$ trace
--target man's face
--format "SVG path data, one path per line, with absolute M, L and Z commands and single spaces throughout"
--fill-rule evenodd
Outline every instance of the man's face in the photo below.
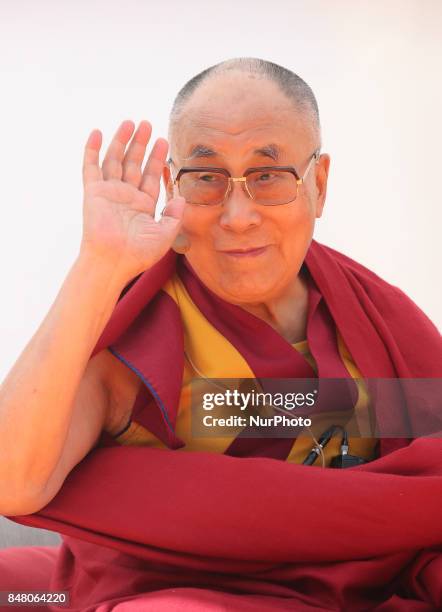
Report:
M 228 197 L 222 205 L 202 207 L 187 203 L 184 211 L 182 231 L 189 239 L 191 245 L 186 257 L 196 273 L 207 287 L 222 298 L 237 305 L 258 303 L 275 298 L 284 293 L 297 276 L 311 241 L 316 217 L 321 217 L 325 196 L 329 157 L 322 155 L 317 165 L 313 164 L 304 184 L 299 186 L 296 200 L 285 205 L 265 206 L 254 202 L 246 193 L 242 183 L 234 183 Z M 291 101 L 272 82 L 236 71 L 207 80 L 191 97 L 171 138 L 170 151 L 173 162 L 172 170 L 174 177 L 182 166 L 225 167 L 233 177 L 240 177 L 248 167 L 271 166 L 294 166 L 302 177 L 314 150 L 318 148 L 317 138 L 305 115 L 298 114 Z M 227 250 L 252 248 L 265 247 L 259 254 L 243 255 L 228 254 Z M 167 168 L 164 175 L 169 197 L 179 195 L 176 186 L 172 189 Z M 200 151 L 195 156 L 196 146 Z

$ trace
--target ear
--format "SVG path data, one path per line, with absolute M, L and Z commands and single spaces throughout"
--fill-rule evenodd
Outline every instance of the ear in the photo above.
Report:
M 316 165 L 316 187 L 317 191 L 316 204 L 316 217 L 319 218 L 322 216 L 326 196 L 327 184 L 330 162 L 330 156 L 327 154 L 321 154 L 319 159 Z
M 172 198 L 174 190 L 173 187 L 172 179 L 169 166 L 165 164 L 163 169 L 162 176 L 164 186 L 166 191 L 167 199 L 168 200 Z

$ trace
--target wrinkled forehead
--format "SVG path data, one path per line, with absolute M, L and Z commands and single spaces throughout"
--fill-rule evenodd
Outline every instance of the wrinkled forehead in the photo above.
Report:
M 281 162 L 295 156 L 310 155 L 312 150 L 316 148 L 312 132 L 304 118 L 295 115 L 294 111 L 279 113 L 261 114 L 254 112 L 250 107 L 250 112 L 242 118 L 234 117 L 226 113 L 216 115 L 192 113 L 182 118 L 174 131 L 170 147 L 170 155 L 181 162 L 211 158 L 247 157 L 260 154 Z
M 248 157 L 259 151 L 266 151 L 268 156 L 282 161 L 286 158 L 292 158 L 297 151 L 299 155 L 309 155 L 317 145 L 317 138 L 310 115 L 297 109 L 295 105 L 275 84 L 263 79 L 240 81 L 223 79 L 196 90 L 169 129 L 170 156 L 179 163 L 211 157 L 228 158 L 232 156 Z

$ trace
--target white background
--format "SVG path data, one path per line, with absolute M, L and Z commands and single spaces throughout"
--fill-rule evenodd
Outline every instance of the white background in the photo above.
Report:
M 442 3 L 438 1 L 249 0 L 194 0 L 158 2 L 127 0 L 72 1 L 48 0 L 30 1 L 0 0 L 1 111 L 0 115 L 1 221 L 1 255 L 0 380 L 4 377 L 45 316 L 77 254 L 81 236 L 81 168 L 84 143 L 92 128 L 102 129 L 105 149 L 120 121 L 148 119 L 154 124 L 154 136 L 167 136 L 167 117 L 175 94 L 187 80 L 206 67 L 230 57 L 253 56 L 278 62 L 304 77 L 317 95 L 323 128 L 323 149 L 333 158 L 325 213 L 316 226 L 314 238 L 348 254 L 406 292 L 441 329 L 442 317 L 440 282 L 441 242 L 440 156 L 442 99 Z

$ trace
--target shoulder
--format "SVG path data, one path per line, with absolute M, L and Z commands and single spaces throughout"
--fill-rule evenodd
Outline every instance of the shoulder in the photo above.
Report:
M 420 307 L 402 288 L 388 281 L 372 269 L 346 254 L 327 245 L 316 243 L 315 248 L 321 253 L 321 257 L 330 259 L 346 277 L 355 292 L 361 291 L 370 298 L 370 299 L 382 313 L 385 317 L 395 317 L 399 310 L 402 317 L 406 314 L 417 317 L 424 323 L 429 324 L 433 331 L 437 329 Z
M 441 335 L 436 326 L 418 305 L 399 287 L 387 281 L 374 271 L 353 258 L 328 246 L 316 243 L 314 247 L 315 266 L 321 268 L 321 275 L 331 291 L 336 287 L 343 294 L 349 291 L 352 295 L 352 303 L 358 303 L 364 314 L 363 320 L 370 320 L 385 344 L 393 350 L 399 349 L 415 376 L 439 376 L 442 353 Z
M 320 255 L 322 259 L 327 259 L 334 262 L 342 269 L 358 278 L 366 283 L 368 288 L 373 287 L 378 287 L 387 290 L 402 292 L 398 287 L 390 283 L 373 270 L 352 257 L 327 245 L 312 241 L 316 244 L 313 245 L 314 251 Z

